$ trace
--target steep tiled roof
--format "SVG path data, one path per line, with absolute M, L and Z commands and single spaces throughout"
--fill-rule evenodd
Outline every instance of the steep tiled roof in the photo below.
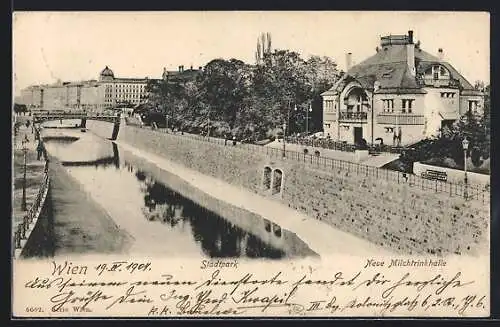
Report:
M 417 78 L 410 74 L 407 63 L 407 46 L 401 44 L 385 45 L 374 55 L 357 64 L 347 71 L 346 76 L 350 76 L 360 83 L 363 88 L 373 90 L 375 80 L 380 84 L 377 93 L 426 93 L 417 82 Z M 415 63 L 417 75 L 421 74 L 430 66 L 437 63 L 444 66 L 449 70 L 452 78 L 459 81 L 461 88 L 465 90 L 473 90 L 472 86 L 457 70 L 448 63 L 440 60 L 438 57 L 434 56 L 419 48 L 415 48 Z M 329 90 L 323 93 L 323 95 L 330 95 L 340 91 L 346 86 L 347 77 L 341 80 Z

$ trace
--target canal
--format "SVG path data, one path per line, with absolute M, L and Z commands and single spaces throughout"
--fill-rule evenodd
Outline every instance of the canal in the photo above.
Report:
M 129 252 L 147 255 L 171 257 L 222 258 L 228 257 L 282 259 L 317 255 L 295 234 L 262 217 L 214 198 L 190 185 L 175 175 L 162 169 L 145 159 L 134 155 L 112 142 L 101 138 L 88 131 L 84 133 L 77 129 L 58 129 L 48 134 L 43 135 L 48 153 L 59 161 L 71 177 L 78 181 L 82 188 L 90 198 L 107 212 L 117 226 L 133 237 L 133 243 Z

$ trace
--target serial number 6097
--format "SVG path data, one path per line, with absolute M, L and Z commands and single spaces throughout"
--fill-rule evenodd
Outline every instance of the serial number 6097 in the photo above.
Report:
M 41 307 L 27 307 L 25 308 L 26 312 L 32 313 L 39 312 L 44 312 L 43 308 Z

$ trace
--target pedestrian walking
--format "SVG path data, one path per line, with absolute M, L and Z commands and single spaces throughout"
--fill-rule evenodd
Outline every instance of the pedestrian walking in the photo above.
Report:
M 44 148 L 42 142 L 40 141 L 38 142 L 37 151 L 37 160 L 41 160 L 41 156 L 42 158 Z

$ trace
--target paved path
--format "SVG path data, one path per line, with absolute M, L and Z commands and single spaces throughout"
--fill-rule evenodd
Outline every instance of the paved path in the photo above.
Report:
M 116 143 L 134 155 L 141 157 L 178 176 L 193 186 L 214 197 L 259 215 L 278 224 L 283 228 L 295 233 L 300 238 L 314 251 L 321 256 L 332 254 L 340 254 L 364 256 L 389 254 L 387 250 L 355 236 L 336 229 L 325 223 L 309 217 L 288 207 L 283 204 L 261 196 L 242 188 L 234 186 L 210 176 L 204 175 L 198 172 L 146 151 L 138 149 L 118 139 Z
M 22 149 L 22 140 L 27 136 L 29 141 L 26 146 L 28 150 L 27 152 L 26 189 L 26 202 L 28 211 L 35 199 L 38 193 L 43 177 L 45 162 L 44 160 L 37 160 L 36 149 L 38 143 L 34 139 L 34 134 L 31 133 L 31 125 L 28 129 L 24 124 L 19 129 L 18 134 L 13 141 L 13 187 L 12 192 L 13 198 L 12 207 L 13 228 L 15 229 L 26 213 L 26 211 L 21 210 L 22 194 L 22 185 L 24 169 L 24 157 Z
M 132 237 L 126 232 L 118 227 L 106 211 L 90 198 L 90 195 L 85 192 L 81 184 L 76 181 L 60 164 L 55 158 L 51 158 L 51 162 L 49 166 L 49 171 L 51 182 L 50 197 L 46 200 L 51 202 L 54 226 L 54 234 L 55 256 L 76 253 L 86 254 L 91 253 L 122 253 L 127 251 L 132 241 Z

